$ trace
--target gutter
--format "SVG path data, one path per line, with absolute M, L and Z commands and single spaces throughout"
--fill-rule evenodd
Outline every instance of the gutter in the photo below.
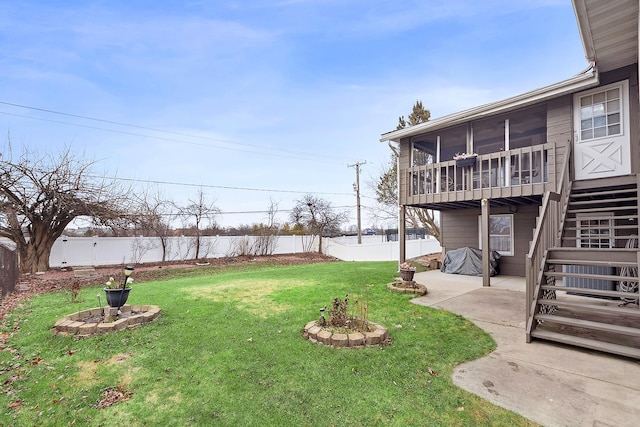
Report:
M 592 63 L 585 71 L 567 80 L 499 101 L 476 107 L 406 128 L 385 133 L 381 135 L 380 142 L 390 141 L 398 142 L 403 138 L 426 132 L 443 128 L 489 116 L 526 106 L 595 86 L 599 83 L 599 76 L 596 65 Z
M 582 44 L 585 56 L 588 62 L 593 64 L 596 60 L 595 47 L 593 39 L 593 35 L 590 30 L 590 26 L 588 16 L 587 6 L 585 1 L 572 0 L 572 3 Z

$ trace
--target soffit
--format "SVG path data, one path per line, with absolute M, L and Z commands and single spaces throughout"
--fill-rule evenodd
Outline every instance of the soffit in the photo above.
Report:
M 588 61 L 596 64 L 599 72 L 605 72 L 633 64 L 638 63 L 638 17 L 639 9 L 638 0 L 572 0 L 586 56 Z

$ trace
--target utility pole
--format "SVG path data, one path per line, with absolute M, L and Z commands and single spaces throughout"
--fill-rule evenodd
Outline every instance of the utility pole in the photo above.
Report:
M 354 189 L 356 193 L 357 205 L 357 230 L 358 244 L 362 244 L 361 221 L 361 213 L 360 190 L 360 166 L 366 164 L 366 160 L 365 162 L 357 162 L 352 165 L 348 165 L 348 167 L 354 167 L 356 171 L 356 182 L 354 185 Z

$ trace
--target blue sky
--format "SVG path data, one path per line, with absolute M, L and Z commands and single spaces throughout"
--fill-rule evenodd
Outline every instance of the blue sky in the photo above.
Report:
M 42 1 L 5 1 L 0 6 L 0 131 L 11 136 L 12 147 L 56 151 L 69 147 L 74 152 L 99 161 L 99 169 L 123 178 L 176 183 L 158 185 L 167 196 L 182 205 L 195 196 L 199 185 L 223 212 L 265 211 L 272 199 L 279 204 L 281 223 L 294 203 L 306 193 L 314 193 L 351 212 L 355 224 L 354 169 L 347 166 L 356 162 L 368 162 L 362 169 L 363 206 L 374 205 L 365 183 L 377 175 L 390 156 L 386 144 L 378 142 L 380 134 L 395 128 L 399 116 L 408 114 L 416 100 L 421 100 L 434 118 L 532 90 L 570 77 L 587 68 L 570 0 L 513 1 L 507 0 L 388 1 L 384 0 L 146 1 Z M 220 215 L 221 225 L 249 224 L 267 219 L 265 213 Z M 369 227 L 374 222 L 365 212 L 362 226 Z

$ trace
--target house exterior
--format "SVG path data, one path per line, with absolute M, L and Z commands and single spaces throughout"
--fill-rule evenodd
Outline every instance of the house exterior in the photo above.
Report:
M 404 229 L 406 207 L 421 207 L 439 211 L 443 251 L 469 246 L 482 247 L 487 268 L 490 249 L 500 252 L 500 274 L 527 277 L 527 339 L 547 339 L 640 358 L 640 318 L 637 271 L 640 258 L 637 247 L 640 167 L 640 117 L 638 75 L 638 0 L 572 0 L 589 67 L 585 71 L 567 80 L 517 96 L 450 115 L 411 127 L 382 134 L 381 140 L 398 143 L 400 150 L 398 169 L 400 228 Z M 591 339 L 560 333 L 573 328 L 592 329 Z M 603 298 L 612 298 L 615 303 L 602 310 Z M 400 241 L 400 262 L 404 261 L 405 241 Z M 484 269 L 483 283 L 489 286 L 488 268 Z M 564 294 L 580 296 L 566 303 Z

